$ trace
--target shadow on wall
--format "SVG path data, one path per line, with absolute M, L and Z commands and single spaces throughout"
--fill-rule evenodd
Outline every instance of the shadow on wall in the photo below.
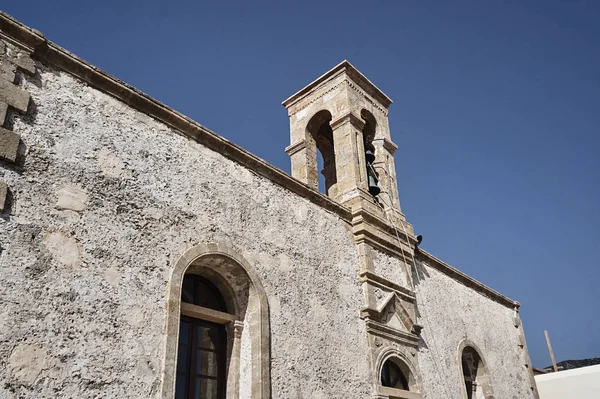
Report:
M 412 270 L 412 277 L 415 289 L 419 286 L 421 282 L 430 277 L 430 275 L 423 264 L 419 261 L 415 259 Z
M 415 293 L 416 295 L 416 290 L 421 283 L 431 276 L 430 275 L 424 265 L 419 261 L 415 259 L 412 269 L 412 277 Z M 429 347 L 425 341 L 423 336 L 421 333 L 418 345 L 419 350 L 424 349 L 429 349 Z M 423 317 L 419 309 L 419 301 L 415 301 L 415 312 L 417 320 Z

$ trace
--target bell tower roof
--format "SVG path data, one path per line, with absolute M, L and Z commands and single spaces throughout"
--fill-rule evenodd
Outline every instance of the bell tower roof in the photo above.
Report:
M 281 103 L 284 107 L 288 108 L 308 96 L 323 85 L 344 73 L 351 81 L 355 83 L 363 90 L 382 105 L 386 110 L 393 101 L 348 61 L 344 60 L 308 85 Z

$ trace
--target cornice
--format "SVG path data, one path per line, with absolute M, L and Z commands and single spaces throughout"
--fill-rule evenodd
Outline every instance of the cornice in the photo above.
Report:
M 476 280 L 425 251 L 419 247 L 415 252 L 415 258 L 425 262 L 428 265 L 450 277 L 464 285 L 501 304 L 511 309 L 517 309 L 520 307 L 520 303 L 505 296 Z
M 393 101 L 351 64 L 346 59 L 321 76 L 281 103 L 282 105 L 287 108 L 298 102 L 312 92 L 327 82 L 338 76 L 341 73 L 346 74 L 353 82 L 364 90 L 386 109 L 390 106 Z
M 393 328 L 371 319 L 365 320 L 367 332 L 373 335 L 376 335 L 389 340 L 407 345 L 413 347 L 417 347 L 420 339 L 419 335 L 413 333 L 409 333 Z
M 409 302 L 414 303 L 416 302 L 416 298 L 414 292 L 370 271 L 362 271 L 359 276 L 359 283 L 367 282 L 372 285 L 395 293 L 401 298 Z
M 342 73 L 337 74 L 332 76 L 331 79 L 313 88 L 313 90 L 308 93 L 301 98 L 286 106 L 286 102 L 282 103 L 288 111 L 288 115 L 292 116 L 301 111 L 307 108 L 321 98 L 344 85 L 356 92 L 376 109 L 383 113 L 384 117 L 388 115 L 388 110 L 369 95 L 365 91 L 361 90 L 358 86 L 348 79 L 344 79 L 338 83 L 328 88 L 319 94 L 308 97 L 309 93 L 314 93 L 323 88 L 335 78 Z
M 394 254 L 400 258 L 405 258 L 409 260 L 413 258 L 413 248 L 417 241 L 415 235 L 405 233 L 405 231 L 412 231 L 412 227 L 408 222 L 397 219 L 395 223 L 401 223 L 405 224 L 405 228 L 399 231 L 390 222 L 379 217 L 372 212 L 361 207 L 358 207 L 352 210 L 352 217 L 351 223 L 356 243 L 365 242 L 377 249 Z

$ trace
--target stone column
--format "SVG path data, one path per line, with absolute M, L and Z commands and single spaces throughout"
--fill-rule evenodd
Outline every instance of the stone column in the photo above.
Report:
M 226 393 L 226 397 L 229 398 L 235 399 L 239 398 L 240 354 L 241 352 L 241 339 L 244 323 L 240 321 L 236 320 L 228 324 L 227 327 L 228 343 L 232 347 L 228 368 Z
M 395 168 L 395 163 L 394 154 L 398 147 L 390 139 L 383 137 L 373 139 L 373 144 L 376 149 L 376 158 L 374 163 L 374 167 L 379 176 L 379 183 L 383 197 L 383 202 L 387 205 L 385 206 L 399 211 L 400 209 L 397 180 Z
M 317 159 L 316 148 L 316 144 L 310 136 L 289 146 L 285 150 L 290 157 L 291 161 L 291 175 L 314 189 L 318 191 Z
M 366 163 L 365 159 L 362 132 L 364 125 L 362 119 L 352 112 L 350 112 L 337 118 L 330 123 L 333 133 L 334 146 L 337 175 L 337 201 L 342 203 L 360 194 L 359 191 L 366 192 L 367 188 L 366 179 Z

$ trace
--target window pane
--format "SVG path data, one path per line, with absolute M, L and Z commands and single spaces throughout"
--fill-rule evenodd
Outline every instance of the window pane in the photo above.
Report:
M 190 325 L 187 321 L 183 320 L 180 321 L 179 342 L 184 344 L 188 344 L 190 337 Z
M 196 340 L 197 346 L 205 349 L 209 349 L 216 350 L 219 342 L 219 336 L 222 329 L 217 326 L 203 326 L 202 328 L 198 328 Z
M 388 359 L 383 366 L 382 371 L 381 378 L 381 382 L 383 386 L 390 387 L 398 389 L 409 390 L 408 381 L 399 366 L 392 361 Z
M 200 357 L 197 361 L 195 373 L 205 376 L 217 377 L 218 371 L 217 354 L 214 352 L 203 351 L 201 350 L 197 350 L 195 355 Z
M 175 399 L 186 399 L 186 376 L 182 376 L 178 375 L 176 381 L 176 390 Z
M 197 279 L 196 293 L 195 304 L 205 307 L 225 312 L 226 310 L 225 304 L 221 294 L 215 286 L 211 283 L 203 279 Z
M 200 378 L 196 378 L 195 381 L 194 394 L 194 398 L 205 399 L 218 399 L 218 384 L 217 380 L 213 379 Z
M 182 300 L 183 302 L 194 303 L 194 291 L 195 286 L 194 282 L 195 282 L 194 276 L 190 275 L 186 275 L 184 278 L 182 290 Z
M 177 367 L 177 372 L 179 373 L 183 373 L 187 372 L 188 368 L 189 350 L 187 346 L 180 345 L 178 352 Z

